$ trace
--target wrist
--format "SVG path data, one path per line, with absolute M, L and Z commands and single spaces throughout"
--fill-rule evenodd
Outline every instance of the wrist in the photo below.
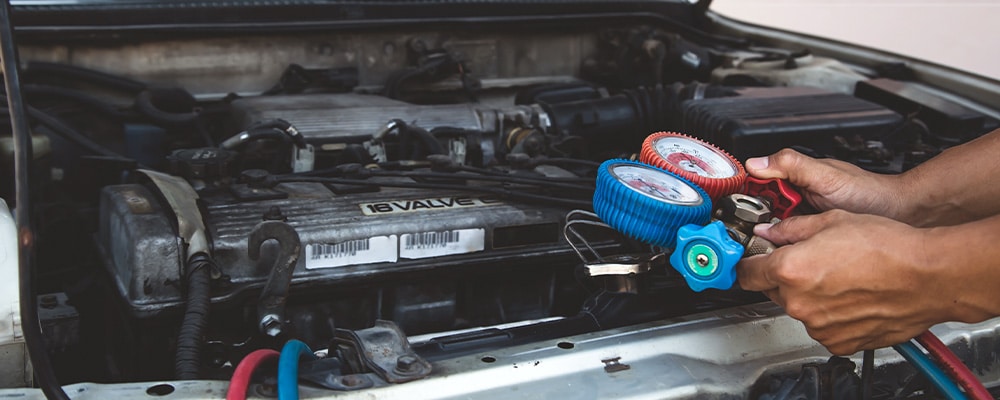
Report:
M 918 188 L 919 180 L 914 175 L 912 170 L 896 175 L 883 175 L 879 176 L 881 180 L 880 185 L 885 188 L 883 201 L 886 206 L 885 216 L 898 221 L 914 226 L 923 226 L 920 216 L 925 214 L 918 209 L 921 203 L 917 197 L 923 192 Z
M 1000 253 L 993 244 L 999 238 L 1000 216 L 988 219 L 960 225 L 920 229 L 924 235 L 924 245 L 922 250 L 929 276 L 936 282 L 930 290 L 934 293 L 935 305 L 931 311 L 932 315 L 937 315 L 939 321 L 956 321 L 970 323 L 979 322 L 1000 314 L 1000 293 L 994 289 L 1000 278 Z

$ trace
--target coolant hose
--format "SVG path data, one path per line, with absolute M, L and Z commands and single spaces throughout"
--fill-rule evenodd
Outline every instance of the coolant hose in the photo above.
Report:
M 279 358 L 280 353 L 271 349 L 259 349 L 249 354 L 238 364 L 233 373 L 226 395 L 226 400 L 245 400 L 247 397 L 247 391 L 253 374 L 258 367 L 268 362 Z
M 963 400 L 968 399 L 956 383 L 949 378 L 935 363 L 914 344 L 910 341 L 891 346 L 901 355 L 918 371 L 923 374 L 940 393 L 948 400 Z
M 188 93 L 180 89 L 148 89 L 139 93 L 135 101 L 135 108 L 142 114 L 159 124 L 172 125 L 183 125 L 195 122 L 200 115 L 196 112 L 174 112 L 167 110 L 161 108 L 157 103 L 164 102 L 169 102 L 179 104 L 183 103 L 193 106 L 195 102 L 194 98 Z
M 925 331 L 914 339 L 928 352 L 932 360 L 937 361 L 945 372 L 949 374 L 970 397 L 975 400 L 984 400 L 993 399 L 991 394 L 971 371 L 939 338 L 929 331 Z
M 177 347 L 175 355 L 175 377 L 180 380 L 193 380 L 199 378 L 201 354 L 204 332 L 208 322 L 210 302 L 210 285 L 211 271 L 214 266 L 214 262 L 206 253 L 198 253 L 190 257 L 185 270 L 187 278 L 187 295 L 184 314 L 177 341 Z
M 311 349 L 305 343 L 294 339 L 287 342 L 281 351 L 278 366 L 278 382 L 277 387 L 279 400 L 299 400 L 298 383 L 299 360 L 303 357 L 311 360 L 316 358 Z

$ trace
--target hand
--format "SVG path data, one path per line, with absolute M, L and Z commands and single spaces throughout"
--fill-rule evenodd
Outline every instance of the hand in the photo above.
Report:
M 768 157 L 750 158 L 745 164 L 750 175 L 764 179 L 785 179 L 797 187 L 807 201 L 820 211 L 835 209 L 841 209 L 858 213 L 878 215 L 895 218 L 901 208 L 903 187 L 897 176 L 875 174 L 843 161 L 828 159 L 815 159 L 789 149 L 784 149 Z
M 926 230 L 915 228 L 886 218 L 835 210 L 816 215 L 791 217 L 775 225 L 763 224 L 755 227 L 755 233 L 781 246 L 770 255 L 759 255 L 742 260 L 737 269 L 739 282 L 743 289 L 761 291 L 775 302 L 784 307 L 788 315 L 803 322 L 809 334 L 835 355 L 849 355 L 859 350 L 884 347 L 911 339 L 934 324 L 948 320 L 949 307 L 953 305 L 947 296 L 954 291 L 954 280 L 944 276 L 928 264 L 927 251 L 936 251 L 929 244 Z

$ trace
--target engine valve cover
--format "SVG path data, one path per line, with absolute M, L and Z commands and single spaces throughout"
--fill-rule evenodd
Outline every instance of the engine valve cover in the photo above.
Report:
M 570 257 L 570 249 L 561 239 L 560 230 L 565 218 L 566 209 L 509 202 L 465 192 L 437 192 L 409 189 L 385 189 L 371 193 L 339 195 L 321 183 L 284 183 L 274 187 L 286 198 L 241 202 L 228 194 L 202 195 L 202 214 L 206 223 L 213 255 L 227 284 L 213 292 L 213 302 L 225 302 L 262 288 L 275 261 L 277 246 L 265 241 L 260 261 L 251 261 L 247 254 L 248 236 L 255 225 L 265 218 L 283 218 L 296 230 L 301 239 L 303 253 L 295 266 L 291 284 L 297 293 L 314 289 L 324 290 L 338 286 L 445 268 L 455 268 L 469 272 L 510 264 L 511 260 L 552 260 L 545 256 Z M 184 300 L 177 281 L 182 277 L 184 251 L 166 206 L 161 204 L 153 191 L 142 185 L 133 184 L 106 187 L 102 193 L 98 240 L 119 290 L 136 316 L 145 317 L 180 306 Z

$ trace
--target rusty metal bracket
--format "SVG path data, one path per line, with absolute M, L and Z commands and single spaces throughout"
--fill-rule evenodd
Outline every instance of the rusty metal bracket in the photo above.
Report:
M 374 327 L 355 331 L 343 329 L 337 329 L 333 343 L 340 355 L 348 365 L 356 369 L 367 369 L 379 376 L 387 382 L 394 383 L 402 383 L 420 379 L 430 374 L 432 370 L 431 364 L 412 351 L 404 333 L 392 321 L 377 320 Z
M 288 295 L 293 271 L 301 252 L 301 243 L 298 234 L 291 226 L 284 222 L 271 220 L 258 223 L 250 234 L 248 240 L 248 255 L 251 260 L 259 260 L 261 253 L 261 247 L 266 241 L 273 240 L 277 241 L 279 245 L 279 255 L 261 294 L 257 309 L 260 332 L 273 337 L 281 334 L 284 322 L 284 308 Z

